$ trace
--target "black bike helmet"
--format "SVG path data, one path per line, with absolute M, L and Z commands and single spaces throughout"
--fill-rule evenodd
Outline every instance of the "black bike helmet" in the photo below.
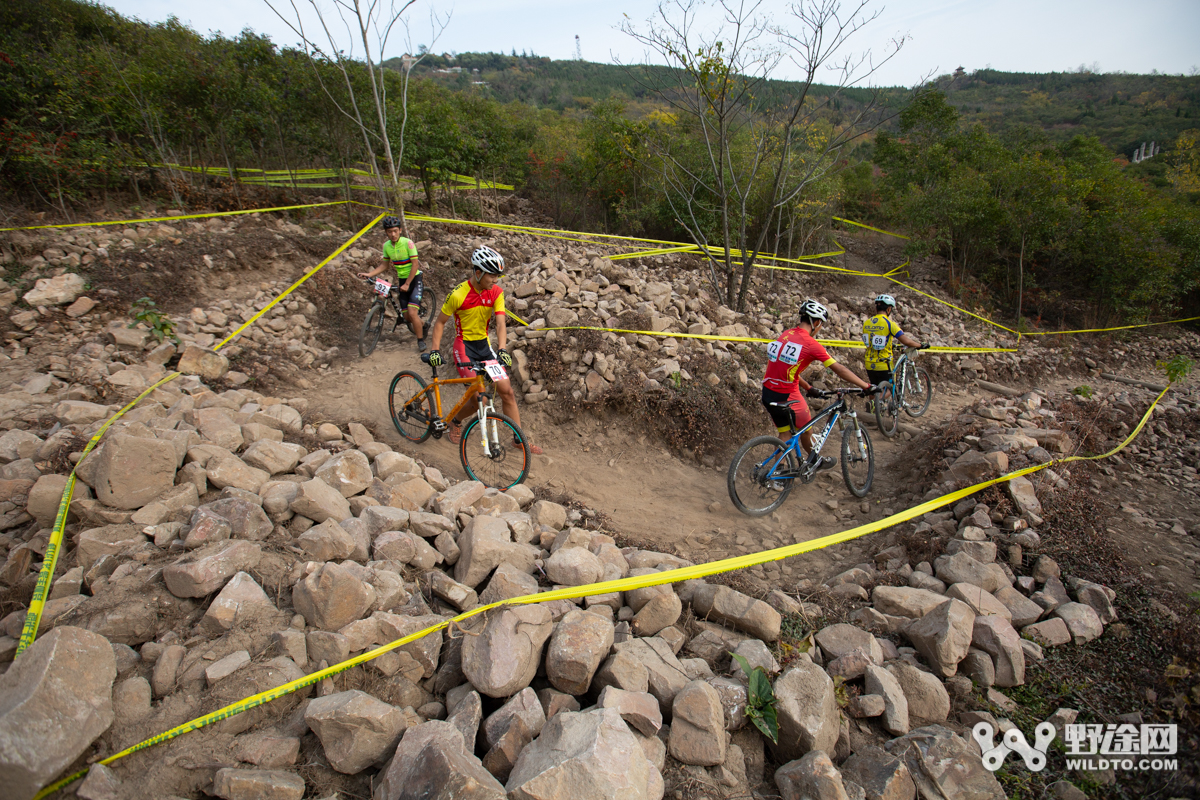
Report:
M 401 228 L 403 227 L 402 222 L 397 216 L 385 216 L 381 222 L 381 225 L 385 230 L 394 227 Z
M 473 267 L 480 270 L 485 273 L 499 276 L 504 274 L 505 268 L 504 258 L 498 252 L 487 246 L 482 246 L 473 252 L 471 260 Z

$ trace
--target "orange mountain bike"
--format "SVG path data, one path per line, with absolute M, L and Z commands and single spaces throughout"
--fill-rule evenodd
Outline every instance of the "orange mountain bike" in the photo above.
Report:
M 438 439 L 448 431 L 447 420 L 452 420 L 473 401 L 478 403 L 477 413 L 464 424 L 459 448 L 463 466 L 469 478 L 503 491 L 525 480 L 531 456 L 525 435 L 515 421 L 495 410 L 493 381 L 504 380 L 507 376 L 504 366 L 495 360 L 456 363 L 460 367 L 468 367 L 475 371 L 474 377 L 442 379 L 437 378 L 437 367 L 431 367 L 432 377 L 429 383 L 413 371 L 401 371 L 392 380 L 389 391 L 389 411 L 397 431 L 408 440 L 419 443 L 433 436 Z M 466 393 L 448 413 L 443 413 L 440 387 L 467 383 Z

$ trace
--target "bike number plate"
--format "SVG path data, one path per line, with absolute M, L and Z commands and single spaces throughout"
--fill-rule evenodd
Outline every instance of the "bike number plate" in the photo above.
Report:
M 507 374 L 505 368 L 496 360 L 488 360 L 483 363 L 490 379 L 497 382 L 507 379 Z
M 374 291 L 378 294 L 383 297 L 389 296 L 392 286 L 391 282 L 381 279 L 376 279 L 373 285 Z
M 871 336 L 871 345 L 873 349 L 882 350 L 887 347 L 888 337 L 884 335 L 880 335 L 876 334 Z

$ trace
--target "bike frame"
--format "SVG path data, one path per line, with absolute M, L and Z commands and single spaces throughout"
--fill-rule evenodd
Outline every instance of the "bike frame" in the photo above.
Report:
M 403 405 L 408 406 L 423 396 L 432 392 L 435 410 L 434 428 L 438 435 L 446 429 L 446 418 L 452 419 L 473 400 L 479 397 L 479 407 L 480 427 L 484 437 L 483 442 L 485 453 L 491 455 L 486 426 L 487 413 L 495 408 L 489 392 L 490 388 L 488 380 L 483 372 L 478 372 L 473 377 L 467 378 L 463 377 L 446 379 L 437 378 L 436 371 L 429 382 L 420 392 L 404 401 Z M 440 386 L 470 384 L 465 394 L 448 413 L 443 414 Z M 475 368 L 474 364 L 456 362 L 456 366 L 470 366 Z M 497 432 L 492 430 L 493 438 Z
M 785 447 L 763 462 L 774 461 L 770 472 L 763 480 L 779 480 L 803 477 L 805 470 L 805 457 L 800 447 L 801 438 L 804 433 L 810 431 L 821 422 L 827 419 L 824 429 L 818 434 L 814 433 L 814 439 L 812 452 L 819 455 L 837 423 L 846 414 L 851 412 L 844 396 L 835 403 L 822 410 L 794 434 L 786 443 Z M 794 452 L 801 465 L 800 472 L 796 474 L 775 473 L 788 452 Z

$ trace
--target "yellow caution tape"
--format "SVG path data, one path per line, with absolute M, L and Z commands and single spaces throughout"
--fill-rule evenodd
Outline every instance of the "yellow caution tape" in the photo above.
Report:
M 124 757 L 292 693 L 438 631 L 505 605 L 522 605 L 573 599 L 602 594 L 627 591 L 706 577 L 793 557 L 865 536 L 913 519 L 962 499 L 986 488 L 1040 471 L 1056 464 L 1110 457 L 1126 447 L 1143 429 L 1168 387 L 1161 392 L 1126 439 L 1107 453 L 1095 456 L 1074 456 L 1026 468 L 943 495 L 877 521 L 834 534 L 801 543 L 703 564 L 581 586 L 567 587 L 480 606 L 437 624 L 280 686 L 245 698 L 138 743 L 98 762 L 108 765 Z M 34 800 L 40 800 L 85 776 L 86 769 L 52 783 L 36 795 Z
M 887 235 L 908 240 L 911 237 L 884 230 L 850 220 L 834 216 L 832 219 L 837 221 L 878 232 Z
M 1138 324 L 1096 329 L 1087 329 L 1063 331 L 1051 331 L 1023 332 L 1018 335 L 1022 336 L 1047 336 L 1105 332 L 1149 327 L 1162 325 L 1183 323 L 1200 320 L 1200 316 L 1195 317 L 1159 322 Z
M 261 213 L 346 204 L 345 200 L 337 201 L 266 208 L 247 209 L 235 211 L 206 213 L 127 220 L 47 225 L 0 228 L 0 232 L 26 230 L 104 226 L 136 224 L 154 222 L 166 222 L 191 219 Z
M 977 314 L 971 312 L 967 310 L 908 285 L 894 278 L 888 277 L 889 280 L 912 291 L 934 300 L 937 302 L 955 309 L 970 316 L 1014 334 L 1019 332 Z
M 93 450 L 110 426 L 156 389 L 180 375 L 177 371 L 165 377 L 149 387 L 104 423 L 93 435 L 84 449 L 79 460 L 71 471 L 60 502 L 35 589 L 26 616 L 18 646 L 14 657 L 19 657 L 33 642 L 36 637 L 60 552 L 67 518 L 75 484 L 78 466 Z

